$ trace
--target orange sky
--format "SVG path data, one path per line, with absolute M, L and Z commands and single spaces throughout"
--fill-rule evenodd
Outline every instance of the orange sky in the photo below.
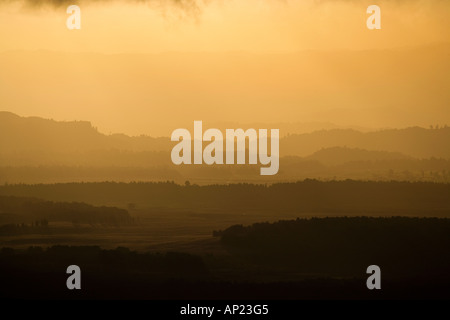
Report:
M 326 1 L 228 0 L 210 1 L 196 10 L 187 10 L 166 6 L 161 7 L 154 5 L 106 1 L 99 4 L 81 3 L 82 17 L 82 30 L 70 31 L 65 28 L 66 7 L 31 9 L 13 1 L 14 5 L 2 5 L 0 13 L 0 50 L 23 49 L 42 49 L 71 51 L 115 53 L 122 52 L 208 51 L 239 51 L 266 52 L 295 51 L 307 49 L 358 49 L 381 48 L 449 41 L 450 23 L 448 19 L 450 12 L 450 4 L 446 1 L 429 0 L 395 1 L 352 1 L 332 0 Z M 379 4 L 382 11 L 382 29 L 376 32 L 367 30 L 365 22 L 367 17 L 366 9 L 369 4 Z
M 69 31 L 65 26 L 65 7 L 30 8 L 14 1 L 9 5 L 0 6 L 0 109 L 26 116 L 34 115 L 61 120 L 90 120 L 104 132 L 122 132 L 133 134 L 167 135 L 181 125 L 192 125 L 193 120 L 204 120 L 205 124 L 226 121 L 245 123 L 258 122 L 292 122 L 327 121 L 339 124 L 373 127 L 439 124 L 450 123 L 449 97 L 450 69 L 448 60 L 450 36 L 450 4 L 446 1 L 378 1 L 382 12 L 382 30 L 366 29 L 366 7 L 373 1 L 292 1 L 260 0 L 228 1 L 210 1 L 196 10 L 186 10 L 163 5 L 103 1 L 93 5 L 81 3 L 83 29 Z

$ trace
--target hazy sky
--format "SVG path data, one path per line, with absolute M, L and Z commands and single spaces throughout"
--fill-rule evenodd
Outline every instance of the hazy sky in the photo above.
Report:
M 184 6 L 170 5 L 181 1 L 160 0 L 138 1 L 119 1 L 97 0 L 92 4 L 86 1 L 80 3 L 82 14 L 82 30 L 70 31 L 65 28 L 65 21 L 68 16 L 65 4 L 55 8 L 47 6 L 33 7 L 24 5 L 22 1 L 0 0 L 4 5 L 0 7 L 0 50 L 23 49 L 43 49 L 73 51 L 89 51 L 109 53 L 128 52 L 203 51 L 229 51 L 242 50 L 256 52 L 266 51 L 273 52 L 318 49 L 328 50 L 337 48 L 356 49 L 381 48 L 449 41 L 450 20 L 450 2 L 440 0 L 382 1 L 308 0 L 244 0 L 209 0 L 205 1 L 183 0 Z M 375 32 L 366 29 L 366 7 L 371 4 L 378 4 L 382 11 L 382 29 Z M 73 3 L 68 1 L 50 0 L 51 3 Z
M 103 0 L 78 2 L 81 8 L 82 30 L 67 30 L 66 25 L 66 7 L 72 1 L 36 1 L 44 5 L 30 5 L 22 1 L 0 0 L 0 109 L 26 116 L 34 115 L 61 120 L 90 120 L 104 132 L 122 132 L 133 134 L 167 135 L 179 126 L 192 124 L 193 120 L 204 120 L 205 124 L 222 121 L 247 123 L 281 121 L 287 122 L 330 121 L 338 124 L 375 127 L 421 125 L 450 123 L 449 65 L 450 19 L 450 2 L 437 0 L 385 1 L 306 0 L 302 1 L 252 0 L 180 1 L 160 0 L 138 1 Z M 367 30 L 366 25 L 366 7 L 371 4 L 379 4 L 382 17 L 382 30 Z

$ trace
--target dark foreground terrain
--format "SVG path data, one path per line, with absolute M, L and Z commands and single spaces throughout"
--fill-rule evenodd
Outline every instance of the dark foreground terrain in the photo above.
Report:
M 290 220 L 273 223 L 260 223 L 245 227 L 238 225 L 214 232 L 215 238 L 207 242 L 197 244 L 197 253 L 177 252 L 137 252 L 121 247 L 107 251 L 97 246 L 74 246 L 30 247 L 25 250 L 21 249 L 3 248 L 0 253 L 0 297 L 5 298 L 85 298 L 108 299 L 363 299 L 450 298 L 450 220 L 441 218 L 377 218 L 355 217 L 351 218 L 322 218 Z M 374 264 L 380 266 L 382 273 L 382 290 L 368 290 L 366 286 L 366 268 Z M 82 290 L 68 290 L 66 286 L 66 267 L 74 264 L 81 268 Z M 202 244 L 207 246 L 201 251 Z
M 0 185 L 0 298 L 17 298 L 169 299 L 365 299 L 450 298 L 450 185 L 426 182 L 306 181 L 265 185 L 242 184 L 200 186 L 193 184 L 178 185 L 172 182 L 158 183 L 75 183 L 44 185 Z M 81 290 L 70 290 L 66 288 L 67 268 L 72 264 L 81 268 Z M 381 290 L 369 290 L 366 285 L 367 267 L 377 265 L 381 270 Z

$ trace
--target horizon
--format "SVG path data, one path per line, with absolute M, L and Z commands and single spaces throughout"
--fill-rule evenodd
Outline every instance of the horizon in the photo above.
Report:
M 450 79 L 450 47 L 449 22 L 450 3 L 441 1 L 379 1 L 382 11 L 382 27 L 378 30 L 369 30 L 366 25 L 368 0 L 363 2 L 326 0 L 320 1 L 209 1 L 191 0 L 184 2 L 165 0 L 136 2 L 122 1 L 79 2 L 81 13 L 81 30 L 67 30 L 66 1 L 41 1 L 36 5 L 31 0 L 0 1 L 0 76 L 0 107 L 21 115 L 63 120 L 88 120 L 105 133 L 119 132 L 129 135 L 169 136 L 174 129 L 187 126 L 196 119 L 217 126 L 217 121 L 246 123 L 322 122 L 347 127 L 374 128 L 422 126 L 450 124 L 450 92 L 446 89 Z
M 281 126 L 289 126 L 293 128 L 297 127 L 302 132 L 284 132 L 280 131 L 280 138 L 285 138 L 292 135 L 300 135 L 314 133 L 320 131 L 345 130 L 349 130 L 362 133 L 371 133 L 383 131 L 402 130 L 418 128 L 420 129 L 431 130 L 447 129 L 450 126 L 446 123 L 431 123 L 427 126 L 417 125 L 413 125 L 401 127 L 381 127 L 375 128 L 359 127 L 355 125 L 340 125 L 330 122 L 322 122 L 318 121 L 306 122 L 278 122 L 276 123 L 264 122 L 242 123 L 234 122 L 218 122 L 207 123 L 207 128 L 212 128 L 214 127 L 223 128 L 227 125 L 236 129 L 242 129 L 244 130 L 260 126 L 271 125 L 275 124 Z M 139 134 L 129 134 L 125 132 L 107 132 L 100 129 L 93 121 L 86 119 L 65 119 L 61 120 L 52 118 L 48 118 L 37 115 L 22 115 L 6 110 L 0 110 L 0 114 L 10 114 L 19 118 L 45 120 L 61 123 L 88 123 L 90 127 L 102 135 L 107 136 L 124 135 L 131 138 L 146 137 L 158 139 L 161 138 L 170 139 L 170 134 L 166 136 L 154 136 L 143 133 Z M 301 130 L 303 126 L 310 127 L 307 129 Z M 194 126 L 192 123 L 191 125 L 192 129 Z M 189 130 L 189 127 L 185 128 Z

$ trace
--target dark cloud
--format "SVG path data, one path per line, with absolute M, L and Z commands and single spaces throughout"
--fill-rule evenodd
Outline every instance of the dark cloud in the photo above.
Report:
M 201 0 L 0 0 L 0 4 L 15 3 L 22 3 L 28 6 L 37 8 L 46 6 L 55 7 L 55 8 L 68 6 L 73 4 L 77 5 L 93 3 L 111 3 L 115 2 L 138 3 L 145 3 L 159 5 L 169 5 L 178 7 L 183 8 L 197 8 L 209 1 Z
M 146 4 L 153 9 L 159 11 L 164 16 L 170 12 L 175 13 L 175 17 L 182 18 L 187 16 L 197 20 L 201 14 L 202 8 L 212 0 L 0 0 L 0 6 L 3 4 L 16 4 L 14 3 L 22 4 L 24 8 L 35 10 L 46 8 L 60 9 L 65 8 L 71 5 L 77 5 L 82 6 L 92 4 L 111 4 L 115 3 Z
M 185 5 L 189 5 L 193 3 L 197 3 L 200 1 L 194 0 L 0 0 L 0 3 L 16 3 L 21 2 L 27 4 L 31 6 L 39 6 L 48 5 L 56 7 L 60 6 L 64 6 L 79 3 L 101 3 L 116 2 L 143 3 L 147 2 L 148 3 L 167 3 L 174 4 L 182 6 Z

